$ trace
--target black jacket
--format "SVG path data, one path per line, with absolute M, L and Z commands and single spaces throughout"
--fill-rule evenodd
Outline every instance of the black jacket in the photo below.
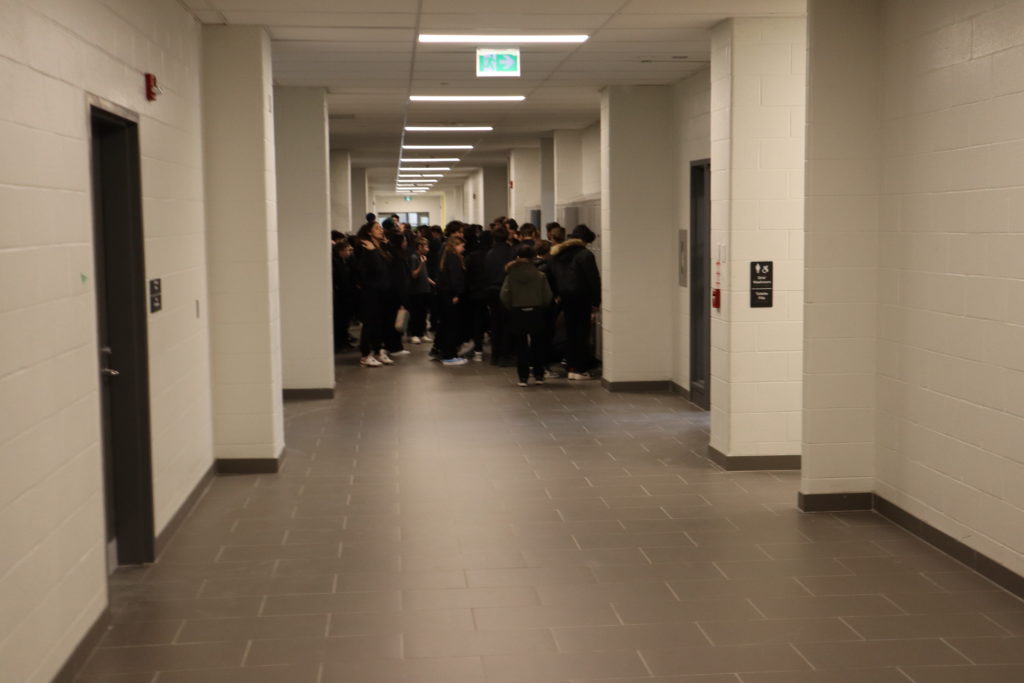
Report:
M 356 255 L 356 271 L 360 287 L 365 290 L 388 291 L 391 287 L 392 276 L 390 263 L 383 254 L 381 249 L 368 249 L 360 245 L 359 250 Z
M 562 299 L 589 303 L 593 308 L 601 305 L 601 280 L 595 257 L 582 240 L 570 239 L 552 248 L 551 257 L 548 261 L 556 296 Z
M 487 289 L 495 292 L 499 291 L 504 281 L 506 273 L 505 266 L 516 258 L 516 248 L 506 242 L 496 242 L 487 253 L 484 264 Z
M 466 273 L 466 292 L 470 299 L 481 301 L 485 299 L 488 287 L 488 282 L 486 270 L 486 256 L 489 251 L 477 250 L 468 255 L 465 259 Z
M 459 256 L 453 253 L 449 253 L 445 257 L 442 267 L 439 268 L 439 272 L 437 280 L 438 291 L 444 295 L 456 297 L 460 297 L 465 293 L 466 285 L 465 271 L 462 260 Z

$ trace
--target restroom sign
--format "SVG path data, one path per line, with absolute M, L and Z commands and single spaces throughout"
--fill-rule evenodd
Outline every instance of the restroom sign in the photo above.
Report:
M 759 262 L 751 262 L 750 275 L 750 308 L 771 308 L 773 304 L 773 288 L 774 266 L 772 261 L 763 261 Z
M 476 77 L 521 77 L 520 49 L 516 48 L 495 49 L 491 48 L 478 48 L 476 60 L 477 70 Z

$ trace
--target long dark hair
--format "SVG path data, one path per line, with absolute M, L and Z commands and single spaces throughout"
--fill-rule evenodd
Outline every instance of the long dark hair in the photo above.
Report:
M 440 270 L 444 271 L 449 255 L 453 254 L 458 257 L 460 265 L 463 269 L 465 268 L 463 256 L 457 253 L 455 249 L 458 245 L 466 243 L 463 239 L 457 236 L 452 236 L 445 242 L 441 256 Z

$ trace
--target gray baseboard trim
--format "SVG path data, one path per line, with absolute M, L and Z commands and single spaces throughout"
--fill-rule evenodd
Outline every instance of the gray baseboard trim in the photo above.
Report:
M 800 509 L 806 512 L 856 510 L 872 510 L 953 558 L 1018 597 L 1024 599 L 1024 577 L 989 557 L 971 548 L 959 540 L 924 521 L 878 494 L 873 493 L 801 494 L 799 498 Z
M 330 388 L 289 389 L 283 389 L 283 400 L 306 400 L 333 399 L 335 394 L 334 387 Z
M 279 472 L 281 463 L 284 456 L 284 450 L 275 458 L 263 458 L 217 459 L 215 463 L 217 475 L 275 474 Z
M 801 470 L 801 455 L 734 456 L 729 456 L 708 445 L 707 450 L 708 457 L 720 467 L 727 471 L 750 471 Z
M 674 394 L 679 395 L 688 401 L 691 400 L 691 393 L 689 389 L 683 387 L 675 382 L 671 382 L 670 392 Z
M 656 393 L 668 393 L 672 391 L 672 382 L 668 380 L 654 381 L 641 381 L 611 382 L 604 378 L 601 379 L 602 387 L 611 392 Z
M 161 532 L 157 536 L 155 540 L 155 557 L 159 557 L 168 544 L 192 510 L 206 492 L 216 476 L 215 463 L 211 463 L 207 470 Z
M 84 667 L 95 648 L 103 638 L 112 622 L 112 615 L 108 606 L 99 615 L 75 648 L 53 679 L 51 683 L 72 683 Z

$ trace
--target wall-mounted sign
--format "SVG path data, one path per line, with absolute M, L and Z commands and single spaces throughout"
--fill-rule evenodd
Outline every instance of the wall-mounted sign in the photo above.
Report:
M 521 69 L 520 50 L 516 48 L 495 49 L 491 48 L 478 48 L 476 60 L 476 77 L 521 77 Z
M 771 308 L 773 304 L 773 262 L 768 261 L 751 262 L 750 303 L 751 308 Z

